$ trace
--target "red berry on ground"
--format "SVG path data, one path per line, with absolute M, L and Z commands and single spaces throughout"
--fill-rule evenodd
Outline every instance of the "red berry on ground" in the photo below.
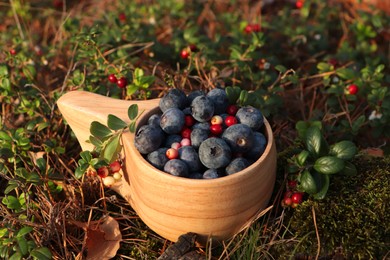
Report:
M 223 118 L 221 116 L 217 115 L 216 115 L 212 117 L 210 121 L 211 125 L 215 125 L 219 124 L 219 125 L 223 123 Z
M 194 125 L 195 123 L 195 119 L 190 115 L 186 115 L 185 118 L 185 126 L 190 127 Z
M 115 173 L 119 171 L 121 169 L 121 165 L 119 161 L 114 161 L 114 162 L 109 165 L 109 166 L 111 173 Z
M 210 126 L 210 130 L 211 134 L 215 135 L 219 135 L 223 132 L 223 128 L 221 124 L 215 124 Z
M 166 155 L 168 159 L 177 159 L 179 155 L 178 150 L 173 148 L 169 148 L 166 152 Z
M 10 51 L 9 51 L 11 55 L 16 55 L 17 53 L 15 49 L 10 49 Z
M 108 76 L 108 80 L 112 83 L 117 83 L 117 79 L 115 75 L 116 74 L 111 74 Z
M 181 58 L 184 59 L 188 59 L 190 55 L 190 53 L 187 48 L 186 48 L 182 50 L 180 54 Z
M 191 144 L 191 140 L 188 138 L 183 138 L 180 143 L 182 147 L 183 146 L 190 146 Z
M 99 168 L 97 172 L 98 176 L 102 178 L 104 178 L 108 176 L 109 174 L 109 170 L 107 166 L 103 166 Z
M 181 136 L 184 138 L 190 138 L 192 130 L 189 128 L 183 128 L 181 132 Z
M 359 90 L 358 86 L 354 84 L 352 84 L 348 86 L 348 93 L 351 95 L 356 95 Z
M 304 3 L 304 1 L 302 0 L 297 0 L 295 4 L 296 8 L 301 9 L 303 7 Z
M 122 78 L 118 79 L 116 83 L 119 88 L 125 88 L 127 85 L 127 79 L 124 77 L 120 77 Z
M 291 206 L 292 204 L 293 203 L 291 198 L 285 198 L 284 200 L 284 204 L 287 206 Z
M 118 17 L 121 22 L 126 22 L 126 15 L 124 13 L 120 13 Z
M 235 105 L 229 105 L 227 108 L 226 112 L 230 115 L 236 115 L 237 111 L 238 111 L 238 107 Z
M 297 181 L 295 180 L 289 180 L 288 183 L 288 187 L 290 187 L 292 189 L 296 188 L 297 184 Z
M 303 193 L 301 192 L 294 192 L 291 197 L 293 203 L 300 204 L 302 201 L 303 197 Z
M 232 126 L 230 125 L 234 125 L 238 123 L 238 121 L 236 117 L 232 115 L 230 115 L 226 117 L 224 122 L 227 127 Z

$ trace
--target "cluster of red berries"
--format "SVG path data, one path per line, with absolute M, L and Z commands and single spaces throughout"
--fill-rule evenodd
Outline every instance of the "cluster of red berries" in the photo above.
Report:
M 213 116 L 210 120 L 210 128 L 209 128 L 211 136 L 218 136 L 223 133 L 224 125 L 227 127 L 238 123 L 238 119 L 235 116 L 239 108 L 235 105 L 229 105 L 226 111 L 228 115 L 224 119 L 219 115 Z M 179 142 L 174 142 L 171 146 L 166 152 L 167 159 L 177 159 L 179 156 L 178 149 L 183 146 L 191 146 L 191 131 L 192 133 L 191 127 L 195 124 L 196 120 L 190 115 L 185 115 L 185 124 L 181 132 L 182 139 L 179 144 Z
M 188 59 L 190 56 L 192 52 L 196 52 L 198 50 L 196 45 L 194 44 L 190 44 L 190 45 L 182 49 L 180 53 L 180 57 L 183 59 Z
M 121 164 L 119 161 L 115 161 L 113 162 L 107 166 L 103 166 L 98 169 L 96 174 L 102 179 L 104 185 L 108 187 L 111 187 L 114 183 L 119 181 L 122 177 L 123 173 Z
M 249 24 L 244 28 L 244 32 L 247 34 L 249 34 L 253 32 L 260 32 L 260 25 L 258 24 Z
M 304 193 L 296 190 L 297 182 L 296 180 L 289 180 L 288 183 L 288 188 L 284 194 L 284 195 L 283 199 L 281 203 L 283 207 L 290 207 L 295 208 L 301 203 L 302 203 Z
M 126 78 L 124 77 L 122 77 L 118 79 L 117 78 L 115 75 L 116 74 L 111 74 L 108 76 L 108 80 L 112 83 L 114 83 L 120 88 L 124 88 L 126 87 L 128 83 Z

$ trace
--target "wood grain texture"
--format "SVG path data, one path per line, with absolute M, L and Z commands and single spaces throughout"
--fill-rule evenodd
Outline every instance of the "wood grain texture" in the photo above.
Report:
M 176 177 L 161 171 L 151 166 L 137 150 L 134 145 L 134 134 L 127 132 L 123 134 L 122 141 L 124 146 L 123 155 L 125 159 L 124 180 L 112 188 L 126 199 L 145 223 L 158 234 L 172 241 L 176 241 L 180 235 L 189 232 L 195 232 L 200 239 L 201 244 L 206 242 L 207 237 L 211 236 L 219 240 L 224 240 L 231 237 L 256 216 L 258 212 L 267 206 L 274 187 L 276 172 L 276 149 L 271 128 L 267 120 L 265 120 L 265 132 L 268 142 L 265 152 L 255 163 L 242 171 L 229 176 L 210 180 L 199 180 Z M 108 114 L 113 114 L 127 121 L 127 108 L 135 102 L 145 112 L 139 120 L 138 125 L 145 124 L 150 115 L 158 112 L 158 100 L 140 101 L 126 101 L 114 99 L 86 92 L 69 92 L 59 99 L 58 103 L 60 110 L 74 132 L 84 150 L 93 148 L 84 140 L 88 139 L 90 123 L 95 120 L 105 123 Z

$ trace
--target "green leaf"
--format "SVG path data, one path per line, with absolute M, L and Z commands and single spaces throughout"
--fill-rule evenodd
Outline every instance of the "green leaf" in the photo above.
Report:
M 287 68 L 282 65 L 277 65 L 273 68 L 275 68 L 275 70 L 280 71 L 278 72 L 283 73 L 287 71 Z
M 0 231 L 0 238 L 1 238 L 8 234 L 8 229 L 6 228 L 1 228 Z
M 236 104 L 237 101 L 239 97 L 241 90 L 239 87 L 229 87 L 231 86 L 227 87 L 226 86 L 225 91 L 226 93 L 230 104 Z
M 302 190 L 308 193 L 309 194 L 313 194 L 317 192 L 317 188 L 316 183 L 313 177 L 309 171 L 307 170 L 305 170 L 302 174 L 300 178 L 300 182 L 299 184 L 300 190 Z
M 27 240 L 23 237 L 17 237 L 16 239 L 21 253 L 22 255 L 26 255 L 28 252 L 28 247 Z
M 12 137 L 8 135 L 5 131 L 0 131 L 0 140 L 11 141 L 12 141 Z
M 325 141 L 319 128 L 315 126 L 311 126 L 306 132 L 305 144 L 308 151 L 316 157 L 326 154 L 328 149 L 326 141 Z
M 30 255 L 34 257 L 34 259 L 39 260 L 48 260 L 52 259 L 52 254 L 50 250 L 46 247 L 40 247 L 42 248 L 37 248 L 33 249 L 30 253 Z
M 0 157 L 6 158 L 6 159 L 10 158 L 14 156 L 14 154 L 11 149 L 7 148 L 0 148 Z
M 7 207 L 7 208 L 11 209 L 16 210 L 20 209 L 21 205 L 18 199 L 15 197 L 11 195 L 7 196 L 2 199 L 2 203 L 6 205 Z
M 353 80 L 357 76 L 355 71 L 351 69 L 347 68 L 340 68 L 336 70 L 336 74 L 341 78 L 347 80 Z
M 75 173 L 75 177 L 78 179 L 80 179 L 83 175 L 89 166 L 90 165 L 86 163 L 84 164 L 83 164 L 76 168 Z
M 319 172 L 314 172 L 313 176 L 315 179 L 318 186 L 318 183 L 321 183 L 319 191 L 315 194 L 313 194 L 313 197 L 316 199 L 320 199 L 318 200 L 325 198 L 326 195 L 329 188 L 330 180 L 330 179 L 329 175 L 323 174 L 317 173 Z
M 333 156 L 323 156 L 325 157 L 321 157 L 315 161 L 313 168 L 320 173 L 327 174 L 334 174 L 341 171 L 345 166 L 345 165 L 343 160 Z
M 95 147 L 99 149 L 101 147 L 103 143 L 100 139 L 95 137 L 91 135 L 89 138 L 90 143 L 95 146 Z
M 83 161 L 87 163 L 92 159 L 92 155 L 90 151 L 83 151 L 80 153 L 80 157 L 84 160 Z
M 121 149 L 120 140 L 121 135 L 115 135 L 107 141 L 107 144 L 103 152 L 103 157 L 106 161 L 110 163 L 116 160 L 117 156 Z
M 44 129 L 48 127 L 49 125 L 49 123 L 47 122 L 43 122 L 39 124 L 38 123 L 37 131 L 39 132 Z
M 357 149 L 354 143 L 350 141 L 341 141 L 335 144 L 330 147 L 330 154 L 335 156 L 338 158 L 345 160 L 349 160 L 353 158 L 356 154 L 357 153 Z
M 0 76 L 7 76 L 8 74 L 8 69 L 6 65 L 1 65 L 0 68 Z
M 123 128 L 127 127 L 127 123 L 123 121 L 123 120 L 116 116 L 111 114 L 108 115 L 107 125 L 109 128 L 116 131 L 117 130 L 123 129 Z
M 345 165 L 344 169 L 339 173 L 347 176 L 353 176 L 357 174 L 357 170 L 354 164 L 350 163 L 352 162 L 345 161 L 345 163 L 344 161 Z
M 299 166 L 304 166 L 307 159 L 309 155 L 309 152 L 305 150 L 301 151 L 296 157 L 296 161 Z
M 29 226 L 24 226 L 26 227 L 21 228 L 18 232 L 16 236 L 19 237 L 23 236 L 29 233 L 33 230 L 33 228 Z
M 4 189 L 4 194 L 8 194 L 9 193 L 20 186 L 19 185 L 17 182 L 10 182 L 14 180 L 10 180 L 5 190 Z
M 248 91 L 246 90 L 241 90 L 239 97 L 239 104 L 242 105 L 246 103 L 248 98 Z
M 131 122 L 129 126 L 129 130 L 131 133 L 135 133 L 136 129 L 136 122 L 134 121 L 132 122 Z
M 127 86 L 126 93 L 129 97 L 130 96 L 136 92 L 139 88 L 139 86 L 134 84 L 131 84 Z
M 7 260 L 21 260 L 22 258 L 22 254 L 20 252 L 16 252 Z
M 138 112 L 138 105 L 136 104 L 132 104 L 128 109 L 128 116 L 130 120 L 135 120 L 137 118 Z
M 91 134 L 96 137 L 100 138 L 104 138 L 109 136 L 113 133 L 112 132 L 108 127 L 104 125 L 99 122 L 95 121 L 94 120 L 91 124 L 90 129 Z

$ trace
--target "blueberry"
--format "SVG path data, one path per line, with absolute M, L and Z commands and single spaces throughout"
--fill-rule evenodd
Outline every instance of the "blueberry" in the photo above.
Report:
M 204 96 L 205 94 L 205 92 L 201 90 L 195 90 L 197 91 L 193 91 L 187 95 L 187 99 L 189 104 L 191 104 L 194 98 L 198 97 L 199 96 Z
M 180 133 L 185 123 L 185 116 L 183 112 L 180 109 L 176 108 L 171 108 L 167 110 L 166 110 L 161 117 L 160 124 L 162 130 L 168 134 L 175 134 Z
M 239 123 L 247 125 L 254 130 L 257 130 L 261 128 L 264 122 L 263 116 L 261 112 L 257 109 L 251 106 L 245 106 L 247 107 L 242 107 L 237 111 L 236 116 L 239 122 Z
M 166 155 L 166 150 L 167 152 L 168 148 L 158 148 L 158 149 L 152 152 L 147 155 L 147 161 L 155 167 L 160 170 L 163 170 L 164 166 L 167 162 L 169 160 Z
M 219 177 L 218 173 L 216 169 L 210 169 L 206 170 L 203 174 L 203 179 L 214 179 Z
M 176 142 L 176 143 L 180 143 L 182 139 L 182 136 L 180 135 L 174 134 L 172 135 L 167 135 L 167 136 L 164 143 L 164 147 L 171 148 L 171 145 Z
M 202 165 L 200 161 L 199 156 L 194 147 L 190 146 L 183 146 L 178 150 L 179 154 L 179 159 L 185 162 L 187 165 L 190 172 L 195 172 L 199 171 L 202 167 Z
M 183 161 L 179 159 L 171 159 L 173 160 L 169 160 L 164 166 L 164 171 L 171 174 L 171 175 L 183 177 L 188 177 L 189 175 L 188 167 L 186 163 Z
M 192 101 L 191 106 L 192 115 L 197 121 L 201 122 L 205 122 L 210 120 L 214 114 L 214 105 L 213 101 L 205 96 L 198 96 Z
M 144 125 L 140 127 L 135 136 L 135 146 L 141 154 L 146 154 L 150 153 L 159 148 L 164 139 L 164 134 L 161 128 L 157 126 L 151 125 Z
M 245 155 L 245 157 L 250 159 L 255 160 L 259 159 L 262 154 L 263 154 L 267 144 L 267 141 L 265 137 L 262 133 L 258 132 L 254 132 L 254 138 L 252 147 Z
M 169 109 L 172 108 L 184 109 L 188 104 L 187 98 L 186 94 L 182 91 L 178 89 L 171 89 L 167 94 L 160 99 L 159 105 L 160 109 L 164 112 Z
M 192 113 L 191 108 L 189 107 L 187 107 L 182 110 L 185 115 L 191 115 Z
M 208 129 L 206 130 L 198 128 L 194 129 L 193 129 L 191 133 L 191 145 L 197 149 L 198 147 L 199 149 L 200 144 L 204 141 L 209 137 L 209 131 Z
M 200 129 L 209 131 L 210 127 L 210 123 L 208 122 L 199 122 L 195 123 L 192 127 L 193 131 L 195 129 Z
M 160 126 L 160 122 L 161 116 L 160 114 L 153 114 L 153 115 L 149 117 L 148 122 L 149 126 L 150 125 Z
M 252 146 L 254 138 L 252 129 L 248 126 L 244 124 L 236 124 L 229 127 L 224 131 L 222 135 L 222 139 L 226 141 L 226 142 L 234 153 L 244 153 L 250 150 Z
M 227 167 L 226 168 L 226 174 L 229 175 L 233 174 L 242 170 L 248 167 L 250 164 L 248 160 L 244 158 L 240 157 L 238 157 L 231 161 Z
M 215 169 L 219 168 L 224 167 L 229 164 L 231 157 L 231 151 L 228 144 L 221 138 L 211 137 L 202 142 L 199 148 L 199 154 L 200 160 L 204 166 L 208 168 Z
M 221 114 L 225 112 L 229 104 L 229 101 L 226 93 L 225 90 L 219 88 L 215 88 L 208 92 L 206 96 L 213 101 L 215 109 L 214 110 L 214 114 Z

